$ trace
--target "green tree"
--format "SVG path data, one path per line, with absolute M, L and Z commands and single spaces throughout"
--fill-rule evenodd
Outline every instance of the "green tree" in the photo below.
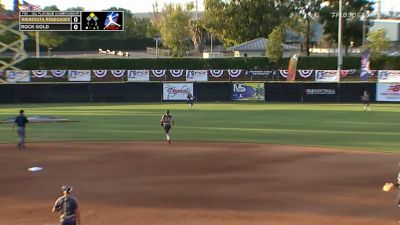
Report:
M 144 18 L 132 17 L 131 20 L 131 31 L 130 36 L 141 38 L 146 38 L 148 34 L 148 30 L 150 26 L 151 27 L 150 19 L 148 18 Z
M 285 29 L 286 29 L 284 25 L 280 25 L 276 27 L 275 27 L 272 32 L 268 35 L 268 39 L 266 53 L 267 58 L 272 62 L 277 62 L 282 58 L 283 54 L 283 44 L 285 40 Z
M 65 11 L 85 11 L 84 7 L 78 6 L 76 7 L 71 7 L 66 9 Z
M 292 1 L 282 0 L 205 0 L 205 7 L 206 29 L 221 37 L 226 46 L 230 46 L 261 37 L 265 37 L 272 32 L 272 29 L 288 19 L 294 10 Z
M 205 45 L 206 29 L 205 30 L 203 23 L 202 25 L 202 20 L 198 20 L 196 21 L 191 21 L 190 27 L 190 31 L 192 35 L 192 41 L 195 47 L 195 51 L 199 53 L 202 53 L 204 49 Z
M 356 46 L 361 46 L 362 44 L 363 23 L 361 20 L 362 15 L 373 11 L 374 2 L 367 0 L 343 0 L 343 4 L 342 8 L 343 12 L 343 43 L 346 48 L 346 54 L 351 42 Z M 320 21 L 324 26 L 324 34 L 326 34 L 329 41 L 337 43 L 338 37 L 338 19 L 339 1 L 335 0 L 328 0 L 327 3 L 329 3 L 320 10 Z M 369 21 L 367 24 L 370 25 Z
M 305 34 L 304 35 L 306 40 L 306 53 L 308 57 L 310 54 L 310 40 L 313 34 L 311 29 L 311 25 L 321 8 L 322 0 L 297 0 L 292 2 L 294 2 L 294 4 L 295 10 L 300 17 L 302 21 L 305 25 L 305 29 L 301 32 Z
M 368 44 L 367 42 L 367 47 L 370 48 L 371 52 L 371 56 L 374 58 L 377 58 L 383 55 L 384 51 L 385 51 L 388 49 L 389 45 L 389 40 L 386 36 L 386 31 L 383 29 L 378 29 L 380 30 L 372 31 L 368 32 L 367 38 Z
M 50 50 L 51 48 L 55 48 L 59 46 L 64 43 L 67 39 L 65 36 L 57 34 L 56 32 L 40 32 L 40 45 L 45 46 Z
M 47 47 L 48 50 L 50 51 L 51 48 L 55 48 L 59 46 L 67 40 L 67 39 L 63 33 L 55 32 L 40 32 L 40 39 L 39 41 L 40 45 Z M 47 6 L 43 8 L 43 11 L 60 11 L 55 4 L 50 6 Z M 33 32 L 31 35 L 33 36 Z
M 46 6 L 41 10 L 46 11 L 60 11 L 56 5 L 52 5 L 50 6 Z
M 163 41 L 163 45 L 173 50 L 177 56 L 183 56 L 183 52 L 186 48 L 187 41 L 190 40 L 190 26 L 189 22 L 191 18 L 190 5 L 186 5 L 186 8 L 179 4 L 168 3 L 164 5 L 161 14 L 160 26 L 159 28 L 161 37 Z

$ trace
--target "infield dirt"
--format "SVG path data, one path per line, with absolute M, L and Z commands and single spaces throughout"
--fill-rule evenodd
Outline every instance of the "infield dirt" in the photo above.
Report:
M 257 225 L 261 224 L 286 225 L 345 225 L 349 224 L 376 225 L 398 224 L 400 217 L 400 209 L 396 204 L 397 190 L 387 193 L 382 192 L 382 186 L 385 182 L 394 180 L 399 169 L 397 165 L 400 159 L 400 155 L 387 153 L 366 152 L 325 148 L 239 143 L 176 142 L 170 145 L 163 142 L 52 142 L 48 143 L 28 143 L 28 149 L 18 151 L 15 144 L 0 144 L 0 225 L 50 225 L 57 224 L 58 216 L 50 212 L 54 202 L 61 194 L 60 185 L 67 184 L 74 186 L 73 194 L 79 201 L 83 225 Z M 31 166 L 41 166 L 45 170 L 34 173 L 26 171 Z

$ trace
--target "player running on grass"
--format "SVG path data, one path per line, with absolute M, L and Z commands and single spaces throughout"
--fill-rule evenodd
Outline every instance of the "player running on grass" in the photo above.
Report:
M 164 127 L 165 132 L 166 134 L 166 138 L 169 144 L 171 144 L 171 139 L 169 133 L 171 127 L 175 125 L 174 121 L 171 114 L 170 116 L 170 114 L 169 110 L 166 110 L 166 112 L 161 118 L 160 123 L 162 127 Z
M 189 93 L 187 96 L 187 101 L 188 107 L 190 110 L 193 106 L 194 99 L 195 99 L 193 95 Z

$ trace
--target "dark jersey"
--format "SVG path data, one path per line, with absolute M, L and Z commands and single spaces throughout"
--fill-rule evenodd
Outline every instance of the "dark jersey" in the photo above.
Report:
M 369 94 L 365 93 L 362 95 L 362 101 L 367 102 L 369 101 Z
M 167 114 L 165 114 L 163 115 L 161 120 L 164 125 L 170 125 L 172 121 L 172 116 Z
M 76 210 L 78 209 L 78 205 L 75 199 L 71 197 L 63 197 L 65 196 L 58 198 L 54 205 L 55 210 L 60 214 L 60 219 L 61 221 L 68 220 L 75 221 L 76 219 Z
M 26 117 L 22 115 L 16 117 L 14 122 L 16 123 L 18 127 L 24 127 L 27 125 L 25 124 L 29 122 L 28 121 Z

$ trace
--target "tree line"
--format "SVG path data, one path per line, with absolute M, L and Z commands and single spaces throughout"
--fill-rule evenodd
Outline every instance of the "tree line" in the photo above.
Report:
M 104 35 L 94 32 L 74 32 L 68 33 L 62 32 L 41 32 L 41 45 L 50 48 L 59 48 L 70 40 L 80 42 L 103 43 L 95 40 L 104 39 L 104 43 L 118 42 L 125 43 L 124 40 L 130 40 L 126 43 L 127 51 L 134 45 L 128 44 L 134 42 L 144 49 L 149 44 L 154 45 L 154 38 L 158 38 L 163 46 L 172 50 L 175 56 L 183 56 L 190 46 L 194 45 L 195 51 L 200 53 L 204 50 L 206 42 L 213 38 L 227 47 L 235 45 L 251 40 L 262 37 L 268 38 L 270 43 L 267 49 L 267 55 L 271 58 L 280 58 L 282 54 L 282 43 L 284 43 L 289 32 L 296 34 L 298 37 L 297 41 L 302 44 L 304 54 L 309 55 L 315 33 L 312 24 L 319 23 L 323 25 L 324 39 L 331 43 L 336 43 L 338 36 L 338 17 L 343 16 L 343 44 L 346 50 L 350 47 L 359 47 L 363 45 L 364 33 L 368 33 L 368 28 L 372 25 L 374 5 L 374 0 L 343 0 L 343 14 L 338 16 L 338 0 L 204 0 L 204 14 L 198 19 L 193 18 L 194 3 L 182 4 L 169 3 L 159 7 L 156 2 L 153 6 L 152 18 L 136 18 L 131 11 L 123 8 L 110 8 L 105 10 L 125 11 L 125 32 L 111 32 Z M 370 32 L 368 39 L 370 44 L 377 38 L 387 44 L 384 32 L 377 33 Z M 58 7 L 54 5 L 43 8 L 43 10 L 58 11 Z M 82 7 L 66 9 L 70 11 L 84 11 Z M 375 48 L 379 54 L 383 48 Z M 392 11 L 391 16 L 400 15 Z M 97 46 L 101 48 L 107 48 L 107 46 Z

